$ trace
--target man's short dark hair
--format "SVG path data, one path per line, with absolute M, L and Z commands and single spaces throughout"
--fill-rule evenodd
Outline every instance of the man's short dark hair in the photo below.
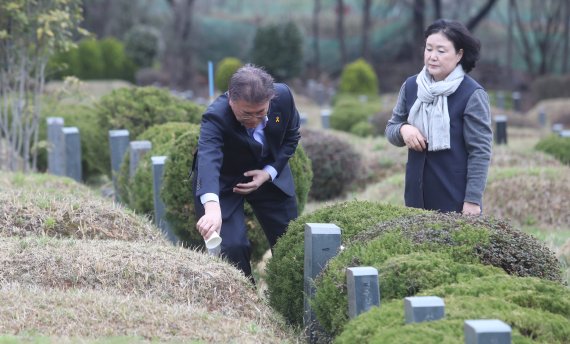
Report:
M 261 68 L 251 64 L 246 64 L 234 73 L 230 80 L 228 89 L 230 98 L 233 101 L 243 101 L 254 104 L 259 104 L 264 103 L 270 100 L 275 96 L 274 81 L 273 77 Z

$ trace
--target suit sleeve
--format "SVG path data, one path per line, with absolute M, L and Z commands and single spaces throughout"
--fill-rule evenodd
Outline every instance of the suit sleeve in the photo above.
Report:
M 196 196 L 200 196 L 207 193 L 220 194 L 220 183 L 219 185 L 220 171 L 223 160 L 223 155 L 222 151 L 223 143 L 223 137 L 222 124 L 219 117 L 211 112 L 206 112 L 202 117 L 198 147 L 197 179 Z
M 294 154 L 300 138 L 299 127 L 300 129 L 300 117 L 295 105 L 291 91 L 286 85 L 280 84 L 278 89 L 280 98 L 282 96 L 282 107 L 290 114 L 280 147 L 277 150 L 274 162 L 270 164 L 279 174 L 283 169 L 289 160 Z

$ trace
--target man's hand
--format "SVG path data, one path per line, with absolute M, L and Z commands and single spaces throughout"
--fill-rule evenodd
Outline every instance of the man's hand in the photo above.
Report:
M 222 222 L 221 209 L 219 203 L 214 201 L 209 201 L 204 204 L 205 214 L 197 221 L 196 227 L 204 239 L 208 239 L 214 231 L 220 234 Z
M 417 128 L 409 124 L 405 124 L 400 127 L 400 132 L 405 143 L 408 148 L 419 152 L 424 151 L 427 147 L 426 143 L 426 139 Z
M 251 170 L 244 173 L 244 176 L 253 178 L 252 182 L 244 183 L 239 183 L 233 188 L 233 192 L 244 195 L 246 195 L 258 189 L 262 184 L 271 179 L 269 173 L 264 170 Z
M 480 206 L 474 203 L 466 202 L 464 202 L 463 207 L 462 214 L 465 215 L 479 215 L 481 214 L 481 210 Z

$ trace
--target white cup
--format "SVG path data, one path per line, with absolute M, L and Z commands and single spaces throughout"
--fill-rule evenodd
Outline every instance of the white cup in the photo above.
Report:
M 222 242 L 222 238 L 219 236 L 217 232 L 213 232 L 208 239 L 205 239 L 205 244 L 207 249 L 210 250 L 217 248 L 221 243 Z

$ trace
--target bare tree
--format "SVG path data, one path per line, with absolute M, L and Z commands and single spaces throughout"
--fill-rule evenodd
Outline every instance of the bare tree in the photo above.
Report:
M 414 0 L 413 7 L 413 21 L 414 25 L 413 38 L 413 49 L 412 60 L 415 64 L 419 61 L 421 57 L 419 53 L 416 53 L 417 49 L 423 46 L 424 39 L 425 19 L 424 20 L 425 12 L 425 0 Z
M 166 49 L 164 57 L 164 66 L 165 70 L 169 76 L 171 86 L 178 87 L 187 87 L 190 83 L 192 79 L 192 70 L 193 54 L 191 42 L 191 31 L 192 25 L 194 0 L 168 0 L 172 13 L 173 18 L 172 25 L 170 29 L 170 39 L 167 40 Z
M 529 13 L 529 20 L 525 23 L 521 18 L 521 1 L 512 1 L 512 11 L 514 16 L 519 39 L 517 46 L 529 72 L 535 75 L 543 75 L 553 71 L 554 67 L 554 62 L 561 42 L 560 35 L 563 25 L 561 25 L 563 0 L 529 0 L 522 5 L 527 5 L 524 12 Z
M 337 4 L 336 8 L 337 14 L 337 19 L 336 28 L 341 60 L 341 65 L 344 66 L 347 62 L 347 54 L 345 40 L 344 21 L 345 9 L 344 0 L 337 0 Z
M 312 21 L 313 39 L 314 63 L 313 61 L 314 72 L 318 78 L 320 74 L 320 51 L 319 42 L 320 38 L 319 29 L 319 19 L 321 8 L 321 0 L 314 0 L 314 4 Z
M 434 8 L 434 14 L 435 20 L 442 18 L 442 11 L 441 0 L 434 0 L 432 1 Z
M 497 0 L 488 0 L 486 4 L 471 18 L 467 21 L 466 27 L 471 31 L 475 30 L 475 29 L 484 18 L 489 14 L 490 10 L 494 7 L 497 2 Z
M 363 0 L 362 23 L 362 41 L 361 54 L 364 59 L 371 62 L 370 41 L 370 32 L 372 24 L 371 23 L 371 10 L 372 0 Z
M 563 33 L 564 44 L 562 58 L 562 65 L 561 67 L 562 73 L 566 74 L 568 72 L 569 62 L 570 57 L 569 54 L 570 29 L 570 2 L 566 1 L 565 4 L 565 15 L 563 16 L 564 26 L 564 35 Z

